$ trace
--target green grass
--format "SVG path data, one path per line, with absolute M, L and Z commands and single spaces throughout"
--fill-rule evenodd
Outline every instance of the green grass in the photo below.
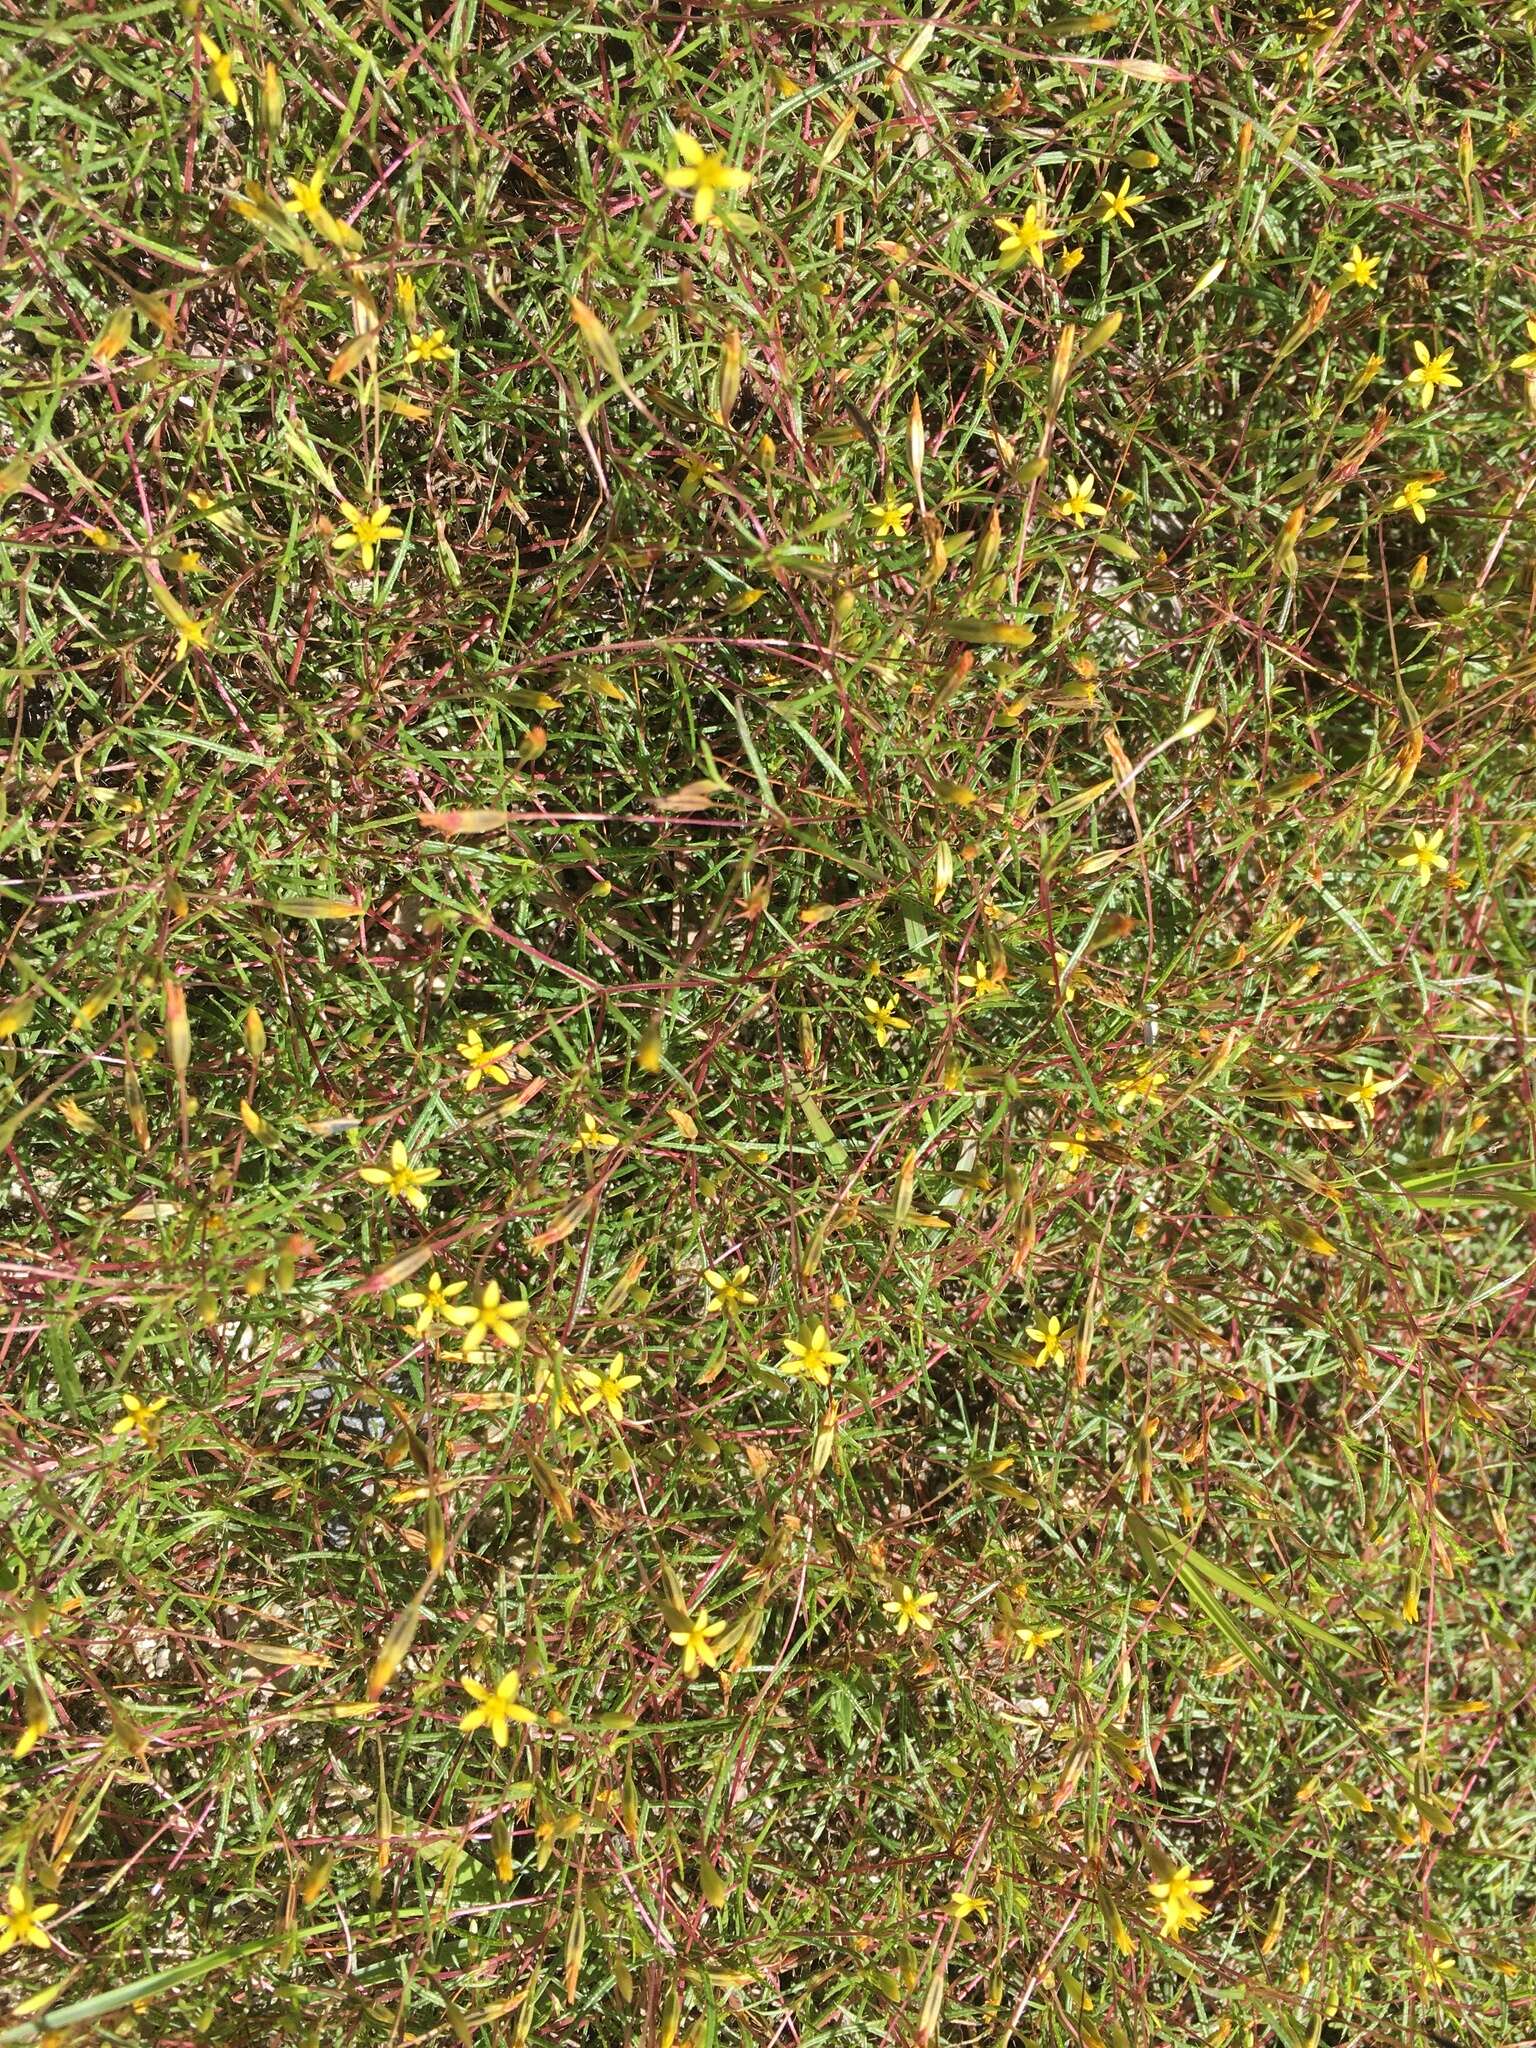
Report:
M 380 2042 L 1263 2044 L 1529 2042 L 1533 2032 L 1533 1122 L 1528 1070 L 1536 893 L 1532 481 L 1536 22 L 1515 6 L 1213 10 L 1181 0 L 1068 19 L 962 0 L 932 21 L 905 4 L 142 6 L 9 11 L 1 28 L 5 662 L 0 1679 L 0 1881 L 59 1911 L 0 1964 L 0 2040 Z M 401 1305 L 433 1272 L 527 1308 L 480 1356 Z M 677 130 L 752 177 L 695 226 Z M 527 1712 L 499 1749 L 462 1683 L 513 1674 Z M 1209 1914 L 1167 1939 L 1150 1887 L 1186 1866 Z M 430 1181 L 422 1212 L 363 1178 L 399 1141 Z M 996 226 L 1035 206 L 1054 239 L 1010 268 Z M 707 1612 L 717 1668 L 686 1675 L 673 1637 Z M 828 1383 L 778 1369 L 824 1325 Z M 459 1048 L 472 1028 L 505 1056 L 476 1090 Z M 1415 342 L 1461 380 L 1418 399 Z M 377 559 L 336 546 L 379 504 Z M 621 1414 L 589 1397 L 622 1352 Z M 720 1314 L 705 1275 L 745 1273 Z

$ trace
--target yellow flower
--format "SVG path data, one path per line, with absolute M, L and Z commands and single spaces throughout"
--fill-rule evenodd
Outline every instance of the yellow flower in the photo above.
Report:
M 1161 1106 L 1161 1096 L 1168 1079 L 1166 1072 L 1146 1067 L 1138 1073 L 1118 1085 L 1116 1110 L 1123 1116 L 1140 1102 L 1155 1110 Z
M 465 1329 L 461 1355 L 468 1360 L 478 1360 L 485 1355 L 486 1340 L 503 1348 L 515 1348 L 523 1339 L 518 1324 L 529 1315 L 529 1304 L 525 1299 L 504 1300 L 498 1281 L 488 1281 L 482 1289 L 479 1300 L 472 1310 L 455 1309 L 453 1319 Z
M 1413 871 L 1415 882 L 1421 887 L 1427 886 L 1432 880 L 1436 871 L 1445 871 L 1449 865 L 1448 859 L 1438 851 L 1444 837 L 1444 829 L 1437 829 L 1427 835 L 1417 829 L 1413 829 L 1411 849 L 1399 857 L 1396 864 L 1400 869 Z
M 1200 1895 L 1212 1890 L 1213 1879 L 1192 1877 L 1190 1865 L 1183 1865 L 1174 1870 L 1167 1880 L 1152 1880 L 1147 1887 L 1162 1917 L 1161 1933 L 1165 1939 L 1178 1940 L 1186 1929 L 1194 1926 L 1210 1909 L 1200 1902 Z
M 1066 1342 L 1073 1334 L 1071 1325 L 1064 1329 L 1059 1317 L 1052 1314 L 1042 1326 L 1028 1325 L 1026 1334 L 1039 1348 L 1033 1361 L 1036 1368 L 1041 1368 L 1064 1355 Z
M 1002 239 L 998 255 L 1006 262 L 1014 263 L 1028 259 L 1038 268 L 1044 268 L 1046 245 L 1059 237 L 1060 231 L 1045 228 L 1038 204 L 1029 204 L 1021 221 L 999 216 L 992 223 Z
M 974 1914 L 984 1921 L 992 1906 L 992 1902 L 986 1898 L 972 1895 L 956 1890 L 946 1903 L 944 1910 L 958 1922 L 962 1923 Z
M 583 1113 L 579 1132 L 569 1142 L 569 1149 L 573 1151 L 600 1150 L 610 1149 L 620 1142 L 617 1136 L 603 1131 L 591 1113 Z
M 207 34 L 199 34 L 199 42 L 216 89 L 230 107 L 238 106 L 239 98 L 233 75 L 235 65 L 240 61 L 236 53 L 225 54 Z
M 1407 480 L 1391 503 L 1390 510 L 1410 512 L 1417 523 L 1424 524 L 1426 516 L 1423 507 L 1437 496 L 1438 492 L 1429 479 L 1416 478 Z
M 1359 244 L 1355 243 L 1351 248 L 1350 255 L 1341 272 L 1339 282 L 1341 287 L 1351 285 L 1368 290 L 1376 288 L 1378 284 L 1377 271 L 1383 259 L 1378 255 L 1366 255 Z
M 1069 1137 L 1051 1137 L 1047 1142 L 1048 1149 L 1058 1154 L 1063 1170 L 1069 1172 L 1079 1171 L 1089 1154 L 1088 1135 L 1079 1127 Z
M 405 1202 L 419 1213 L 425 1210 L 428 1198 L 421 1191 L 440 1177 L 440 1169 L 418 1169 L 411 1165 L 406 1146 L 400 1140 L 391 1143 L 388 1168 L 374 1166 L 359 1168 L 359 1175 L 367 1184 L 384 1187 L 391 1197 Z
M 1373 1112 L 1375 1101 L 1381 1096 L 1391 1091 L 1397 1084 L 1395 1080 L 1382 1078 L 1367 1070 L 1362 1073 L 1356 1085 L 1344 1093 L 1344 1100 L 1358 1107 L 1363 1119 L 1369 1119 Z
M 911 1029 L 911 1021 L 901 1016 L 897 1008 L 898 999 L 893 997 L 890 1003 L 882 1004 L 872 997 L 865 995 L 863 1002 L 878 1045 L 884 1048 L 893 1032 L 903 1032 Z
M 169 1397 L 164 1395 L 147 1404 L 130 1392 L 123 1392 L 120 1397 L 124 1413 L 112 1426 L 112 1434 L 119 1437 L 136 1432 L 147 1447 L 154 1447 L 159 1439 L 155 1417 L 168 1405 Z
M 1018 1631 L 1016 1639 L 1021 1655 L 1021 1661 L 1030 1662 L 1040 1650 L 1063 1633 L 1062 1626 L 1053 1626 L 1041 1629 L 1025 1628 Z
M 579 1411 L 585 1415 L 600 1405 L 605 1406 L 611 1418 L 616 1421 L 624 1420 L 623 1398 L 626 1392 L 641 1384 L 641 1374 L 624 1372 L 625 1353 L 617 1352 L 606 1368 L 599 1370 L 583 1367 L 576 1369 L 575 1379 L 582 1392 Z
M 0 1917 L 0 1955 L 20 1944 L 43 1950 L 51 1946 L 51 1938 L 42 1923 L 54 1916 L 60 1909 L 56 1902 L 33 1906 L 24 1887 L 14 1881 L 8 1888 L 5 1912 Z
M 463 1690 L 478 1703 L 461 1717 L 459 1724 L 461 1732 L 472 1733 L 482 1727 L 489 1727 L 497 1748 L 504 1748 L 508 1745 L 510 1723 L 536 1725 L 538 1716 L 518 1702 L 521 1678 L 515 1670 L 504 1675 L 492 1689 L 473 1679 L 461 1679 Z
M 348 525 L 348 530 L 333 536 L 332 547 L 335 552 L 344 554 L 356 547 L 364 570 L 372 568 L 379 542 L 403 538 L 403 529 L 390 522 L 391 506 L 376 501 L 371 510 L 364 512 L 348 501 L 342 500 L 340 509 Z
M 1522 352 L 1511 360 L 1510 368 L 1527 373 L 1536 372 L 1536 348 Z M 1526 317 L 1525 326 L 1528 339 L 1536 345 L 1536 315 Z
M 714 1269 L 706 1269 L 703 1277 L 708 1295 L 705 1306 L 705 1313 L 732 1312 L 741 1307 L 757 1305 L 759 1297 L 744 1285 L 750 1269 L 743 1263 L 731 1277 Z
M 826 1326 L 818 1320 L 806 1341 L 793 1336 L 782 1339 L 786 1356 L 778 1362 L 777 1370 L 787 1378 L 806 1377 L 824 1388 L 830 1387 L 830 1369 L 846 1362 L 846 1355 L 832 1350 Z
M 995 997 L 1004 992 L 1007 979 L 1007 963 L 1001 960 L 994 964 L 981 960 L 974 969 L 960 972 L 957 978 L 960 984 L 971 989 L 974 999 L 983 1000 Z
M 882 1611 L 893 1619 L 898 1637 L 903 1636 L 912 1628 L 925 1632 L 932 1631 L 935 1625 L 934 1617 L 926 1611 L 936 1603 L 937 1596 L 930 1591 L 918 1595 L 910 1585 L 903 1583 L 898 1599 L 882 1603 Z
M 453 1307 L 454 1298 L 466 1290 L 467 1282 L 460 1281 L 444 1284 L 435 1270 L 430 1273 L 424 1289 L 404 1292 L 398 1297 L 398 1305 L 403 1311 L 415 1313 L 409 1334 L 416 1338 L 426 1335 L 438 1319 L 457 1326 L 472 1318 L 473 1310 Z
M 455 351 L 448 345 L 445 329 L 437 327 L 425 334 L 416 336 L 410 341 L 405 357 L 406 365 L 451 359 Z
M 1093 498 L 1093 482 L 1091 478 L 1079 479 L 1069 473 L 1065 478 L 1064 497 L 1052 508 L 1056 517 L 1071 520 L 1081 530 L 1088 516 L 1102 517 L 1108 509 Z
M 882 503 L 873 505 L 869 508 L 869 515 L 876 538 L 894 537 L 905 537 L 908 530 L 908 522 L 915 507 L 911 501 L 898 502 L 888 496 Z
M 1427 409 L 1431 405 L 1437 388 L 1444 387 L 1449 390 L 1461 388 L 1462 380 L 1453 374 L 1450 367 L 1454 359 L 1454 349 L 1447 349 L 1433 356 L 1422 341 L 1415 340 L 1412 347 L 1419 366 L 1408 373 L 1405 381 L 1412 397 L 1416 393 L 1421 409 Z
M 711 217 L 719 194 L 743 191 L 752 183 L 751 174 L 728 164 L 719 154 L 705 150 L 687 131 L 678 130 L 673 139 L 682 162 L 664 173 L 664 182 L 670 189 L 693 191 L 693 218 L 696 224 L 704 224 Z
M 478 1030 L 471 1026 L 455 1049 L 464 1060 L 468 1069 L 464 1079 L 465 1092 L 475 1092 L 484 1080 L 489 1079 L 503 1085 L 509 1084 L 511 1077 L 501 1063 L 513 1052 L 514 1042 L 510 1040 L 489 1048 L 485 1046 Z
M 1127 226 L 1133 225 L 1133 208 L 1145 202 L 1148 195 L 1131 191 L 1129 175 L 1124 176 L 1117 191 L 1111 192 L 1107 186 L 1098 196 L 1102 222 L 1106 225 L 1118 221 Z
M 681 1652 L 682 1671 L 685 1677 L 693 1677 L 703 1665 L 713 1670 L 718 1662 L 712 1642 L 726 1631 L 726 1623 L 711 1620 L 707 1610 L 701 1610 L 696 1616 L 684 1616 L 684 1627 L 669 1631 L 669 1639 Z
M 551 1427 L 558 1429 L 566 1418 L 582 1413 L 579 1396 L 569 1384 L 558 1360 L 538 1367 L 529 1400 L 529 1405 L 543 1408 Z
M 1082 246 L 1066 246 L 1058 255 L 1056 265 L 1058 278 L 1065 281 L 1084 259 L 1086 253 Z
M 326 211 L 323 198 L 324 172 L 322 167 L 317 166 L 311 179 L 307 180 L 292 175 L 287 180 L 292 197 L 284 203 L 284 210 L 316 222 Z

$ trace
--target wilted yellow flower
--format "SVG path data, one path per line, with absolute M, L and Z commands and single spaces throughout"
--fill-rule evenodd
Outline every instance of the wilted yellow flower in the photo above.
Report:
M 240 60 L 237 53 L 226 54 L 208 35 L 200 33 L 198 39 L 215 88 L 230 107 L 238 107 L 239 97 L 233 76 L 235 67 Z
M 504 1748 L 508 1745 L 510 1724 L 536 1725 L 538 1716 L 518 1702 L 520 1678 L 516 1670 L 505 1674 L 492 1689 L 473 1679 L 461 1679 L 462 1688 L 478 1703 L 462 1716 L 459 1725 L 462 1732 L 471 1733 L 482 1727 L 489 1727 L 497 1748 Z
M 412 1166 L 406 1146 L 397 1139 L 390 1145 L 389 1168 L 371 1166 L 358 1169 L 360 1177 L 367 1183 L 385 1188 L 391 1197 L 405 1202 L 419 1213 L 427 1207 L 427 1198 L 422 1190 L 440 1177 L 440 1170 L 435 1168 L 419 1169 Z
M 882 1611 L 893 1619 L 897 1636 L 904 1636 L 911 1627 L 926 1633 L 933 1630 L 936 1620 L 927 1610 L 936 1604 L 937 1597 L 933 1592 L 916 1593 L 910 1585 L 902 1584 L 898 1599 L 882 1602 Z
M 693 192 L 693 218 L 696 224 L 706 223 L 713 213 L 718 195 L 746 190 L 753 181 L 750 174 L 727 163 L 719 154 L 705 150 L 688 131 L 678 130 L 673 139 L 682 163 L 664 172 L 664 183 L 671 189 Z

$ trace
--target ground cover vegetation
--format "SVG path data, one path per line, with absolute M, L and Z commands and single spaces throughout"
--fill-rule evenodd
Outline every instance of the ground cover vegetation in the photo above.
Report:
M 1532 1004 L 1536 10 L 1508 5 L 873 5 L 614 0 L 146 0 L 28 7 L 0 19 L 0 571 L 7 599 L 0 835 L 0 1700 L 0 2040 L 385 2042 L 1264 2044 L 1530 2042 L 1533 2026 Z

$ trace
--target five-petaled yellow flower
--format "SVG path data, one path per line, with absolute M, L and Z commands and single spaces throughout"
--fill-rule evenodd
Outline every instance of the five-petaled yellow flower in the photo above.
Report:
M 468 1360 L 477 1360 L 484 1356 L 487 1341 L 503 1348 L 514 1348 L 522 1342 L 521 1321 L 529 1315 L 529 1303 L 524 1299 L 504 1300 L 498 1281 L 491 1280 L 485 1284 L 472 1310 L 456 1309 L 453 1317 L 465 1330 L 461 1354 Z
M 1149 1891 L 1162 1917 L 1161 1933 L 1165 1939 L 1178 1940 L 1186 1929 L 1195 1926 L 1209 1911 L 1199 1897 L 1213 1888 L 1213 1879 L 1192 1877 L 1191 1866 L 1183 1865 L 1175 1869 L 1167 1879 L 1149 1881 Z
M 708 1296 L 705 1306 L 705 1313 L 732 1312 L 741 1307 L 756 1305 L 760 1298 L 745 1286 L 750 1269 L 743 1263 L 731 1276 L 714 1269 L 706 1269 L 703 1276 Z
M 1033 1362 L 1037 1368 L 1043 1367 L 1064 1355 L 1066 1342 L 1073 1335 L 1071 1326 L 1064 1328 L 1059 1318 L 1053 1313 L 1042 1326 L 1028 1325 L 1026 1335 L 1039 1347 Z
M 957 977 L 960 984 L 971 989 L 974 999 L 981 1000 L 996 997 L 1005 991 L 1007 979 L 1007 966 L 1005 961 L 990 963 L 983 959 L 976 964 L 974 970 L 961 971 Z
M 1394 511 L 1409 511 L 1417 523 L 1424 524 L 1426 516 L 1424 506 L 1439 494 L 1429 478 L 1413 478 L 1405 481 L 1389 508 Z
M 782 1340 L 785 1354 L 776 1367 L 780 1373 L 789 1378 L 807 1377 L 823 1388 L 830 1387 L 830 1369 L 846 1362 L 846 1356 L 832 1349 L 826 1326 L 818 1321 L 812 1329 L 808 1338 L 786 1337 Z
M 1129 175 L 1122 178 L 1118 190 L 1113 192 L 1106 186 L 1099 196 L 1101 218 L 1104 224 L 1118 221 L 1127 226 L 1133 225 L 1133 209 L 1146 201 L 1147 194 L 1132 191 Z
M 993 1903 L 984 1897 L 972 1895 L 957 1890 L 951 1894 L 944 1910 L 958 1922 L 962 1923 L 973 1915 L 979 1917 L 984 1923 Z
M 364 570 L 372 569 L 379 542 L 387 540 L 396 540 L 403 537 L 403 529 L 390 521 L 391 506 L 377 501 L 370 511 L 364 512 L 349 501 L 342 500 L 340 508 L 347 523 L 347 530 L 336 534 L 331 544 L 334 551 L 342 554 L 357 549 Z
M 1376 1099 L 1392 1090 L 1397 1084 L 1394 1080 L 1382 1078 L 1368 1070 L 1364 1070 L 1356 1085 L 1344 1092 L 1344 1100 L 1356 1106 L 1363 1118 L 1369 1120 L 1373 1112 Z
M 454 1307 L 455 1297 L 464 1292 L 467 1284 L 464 1280 L 443 1284 L 437 1270 L 432 1270 L 423 1289 L 402 1292 L 397 1299 L 401 1310 L 413 1316 L 409 1334 L 415 1337 L 425 1336 L 439 1319 L 452 1325 L 461 1325 L 472 1318 L 473 1310 Z
M 1510 368 L 1527 373 L 1536 372 L 1536 346 L 1512 358 Z M 1525 318 L 1525 326 L 1528 339 L 1536 345 L 1536 315 L 1530 315 Z
M 162 1396 L 147 1404 L 132 1393 L 124 1391 L 120 1396 L 124 1413 L 112 1426 L 112 1434 L 120 1437 L 136 1432 L 147 1447 L 153 1448 L 158 1440 L 158 1429 L 155 1419 L 168 1404 L 170 1396 Z
M 1427 835 L 1418 829 L 1413 829 L 1411 848 L 1399 857 L 1396 864 L 1400 869 L 1413 871 L 1414 880 L 1421 887 L 1427 886 L 1432 880 L 1436 871 L 1448 870 L 1449 861 L 1439 850 L 1444 837 L 1444 830 L 1438 828 Z
M 478 1703 L 461 1717 L 459 1724 L 461 1732 L 472 1733 L 482 1727 L 489 1727 L 497 1748 L 504 1748 L 508 1745 L 510 1724 L 536 1725 L 538 1715 L 518 1703 L 520 1676 L 515 1670 L 505 1674 L 492 1689 L 469 1677 L 461 1681 L 462 1688 Z
M 1038 205 L 1031 203 L 1020 220 L 1003 217 L 995 218 L 993 224 L 1001 239 L 999 254 L 1005 262 L 1012 263 L 1030 260 L 1037 267 L 1044 269 L 1046 245 L 1059 237 L 1060 231 L 1046 228 Z
M 388 1168 L 373 1166 L 359 1168 L 359 1176 L 367 1183 L 385 1188 L 391 1197 L 405 1202 L 419 1213 L 427 1208 L 427 1196 L 421 1191 L 440 1177 L 440 1169 L 412 1167 L 406 1145 L 397 1139 L 391 1143 Z
M 478 1030 L 470 1026 L 455 1049 L 464 1060 L 468 1069 L 464 1079 L 465 1092 L 474 1092 L 486 1078 L 505 1086 L 512 1078 L 501 1063 L 513 1052 L 514 1041 L 509 1040 L 493 1047 L 486 1047 Z
M 1351 285 L 1368 290 L 1376 288 L 1378 284 L 1377 271 L 1383 259 L 1378 255 L 1366 255 L 1360 244 L 1354 243 L 1351 248 L 1349 259 L 1344 263 L 1339 280 L 1341 286 Z
M 910 1585 L 902 1584 L 899 1599 L 882 1602 L 882 1611 L 893 1619 L 897 1636 L 904 1636 L 911 1627 L 926 1633 L 935 1627 L 935 1619 L 927 1610 L 936 1603 L 937 1596 L 933 1592 L 916 1593 Z
M 1083 527 L 1087 517 L 1103 517 L 1108 509 L 1093 498 L 1093 478 L 1079 479 L 1069 473 L 1064 480 L 1064 496 L 1053 508 L 1056 517 L 1071 520 L 1079 529 Z
M 1042 1629 L 1026 1628 L 1019 1630 L 1015 1638 L 1022 1662 L 1029 1662 L 1045 1646 L 1057 1638 L 1064 1632 L 1061 1626 L 1051 1626 Z
M 1413 350 L 1418 366 L 1407 374 L 1405 381 L 1411 396 L 1416 396 L 1422 409 L 1427 409 L 1432 404 L 1437 388 L 1443 387 L 1449 390 L 1461 388 L 1462 380 L 1453 373 L 1450 367 L 1454 359 L 1454 350 L 1448 348 L 1432 356 L 1423 341 L 1414 340 Z
M 681 1652 L 682 1671 L 685 1677 L 693 1677 L 703 1665 L 713 1670 L 718 1663 L 713 1640 L 726 1632 L 726 1623 L 711 1620 L 707 1610 L 701 1609 L 697 1615 L 684 1617 L 684 1627 L 669 1631 L 669 1639 Z
M 19 1944 L 43 1950 L 51 1946 L 51 1937 L 42 1923 L 54 1916 L 60 1909 L 56 1902 L 33 1906 L 26 1890 L 21 1884 L 14 1882 L 8 1888 L 5 1911 L 0 1917 L 0 1955 Z
M 746 190 L 752 182 L 751 174 L 729 164 L 719 154 L 705 150 L 688 131 L 678 130 L 673 139 L 682 162 L 664 173 L 664 183 L 671 189 L 693 192 L 693 218 L 696 224 L 706 223 L 713 213 L 718 196 Z
M 883 502 L 871 506 L 869 514 L 876 538 L 907 536 L 909 518 L 915 508 L 911 501 L 898 501 L 888 496 Z
M 435 327 L 428 332 L 412 338 L 406 351 L 405 362 L 409 365 L 450 359 L 455 354 L 447 340 L 446 331 L 441 327 Z
M 1047 1142 L 1048 1149 L 1058 1154 L 1064 1172 L 1077 1172 L 1089 1155 L 1088 1135 L 1079 1127 L 1071 1135 L 1051 1137 Z
M 577 1367 L 574 1377 L 581 1392 L 580 1413 L 587 1414 L 600 1405 L 604 1406 L 614 1421 L 624 1420 L 623 1398 L 626 1392 L 642 1383 L 640 1373 L 625 1373 L 625 1353 L 615 1353 L 609 1364 L 601 1369 Z
M 209 36 L 200 33 L 198 39 L 216 89 L 230 107 L 238 107 L 239 97 L 233 76 L 235 65 L 240 61 L 237 53 L 226 54 Z
M 911 1029 L 911 1021 L 900 1015 L 897 1006 L 898 999 L 893 997 L 889 1003 L 882 1003 L 867 995 L 862 999 L 878 1045 L 883 1048 L 888 1043 L 892 1032 L 903 1032 Z

